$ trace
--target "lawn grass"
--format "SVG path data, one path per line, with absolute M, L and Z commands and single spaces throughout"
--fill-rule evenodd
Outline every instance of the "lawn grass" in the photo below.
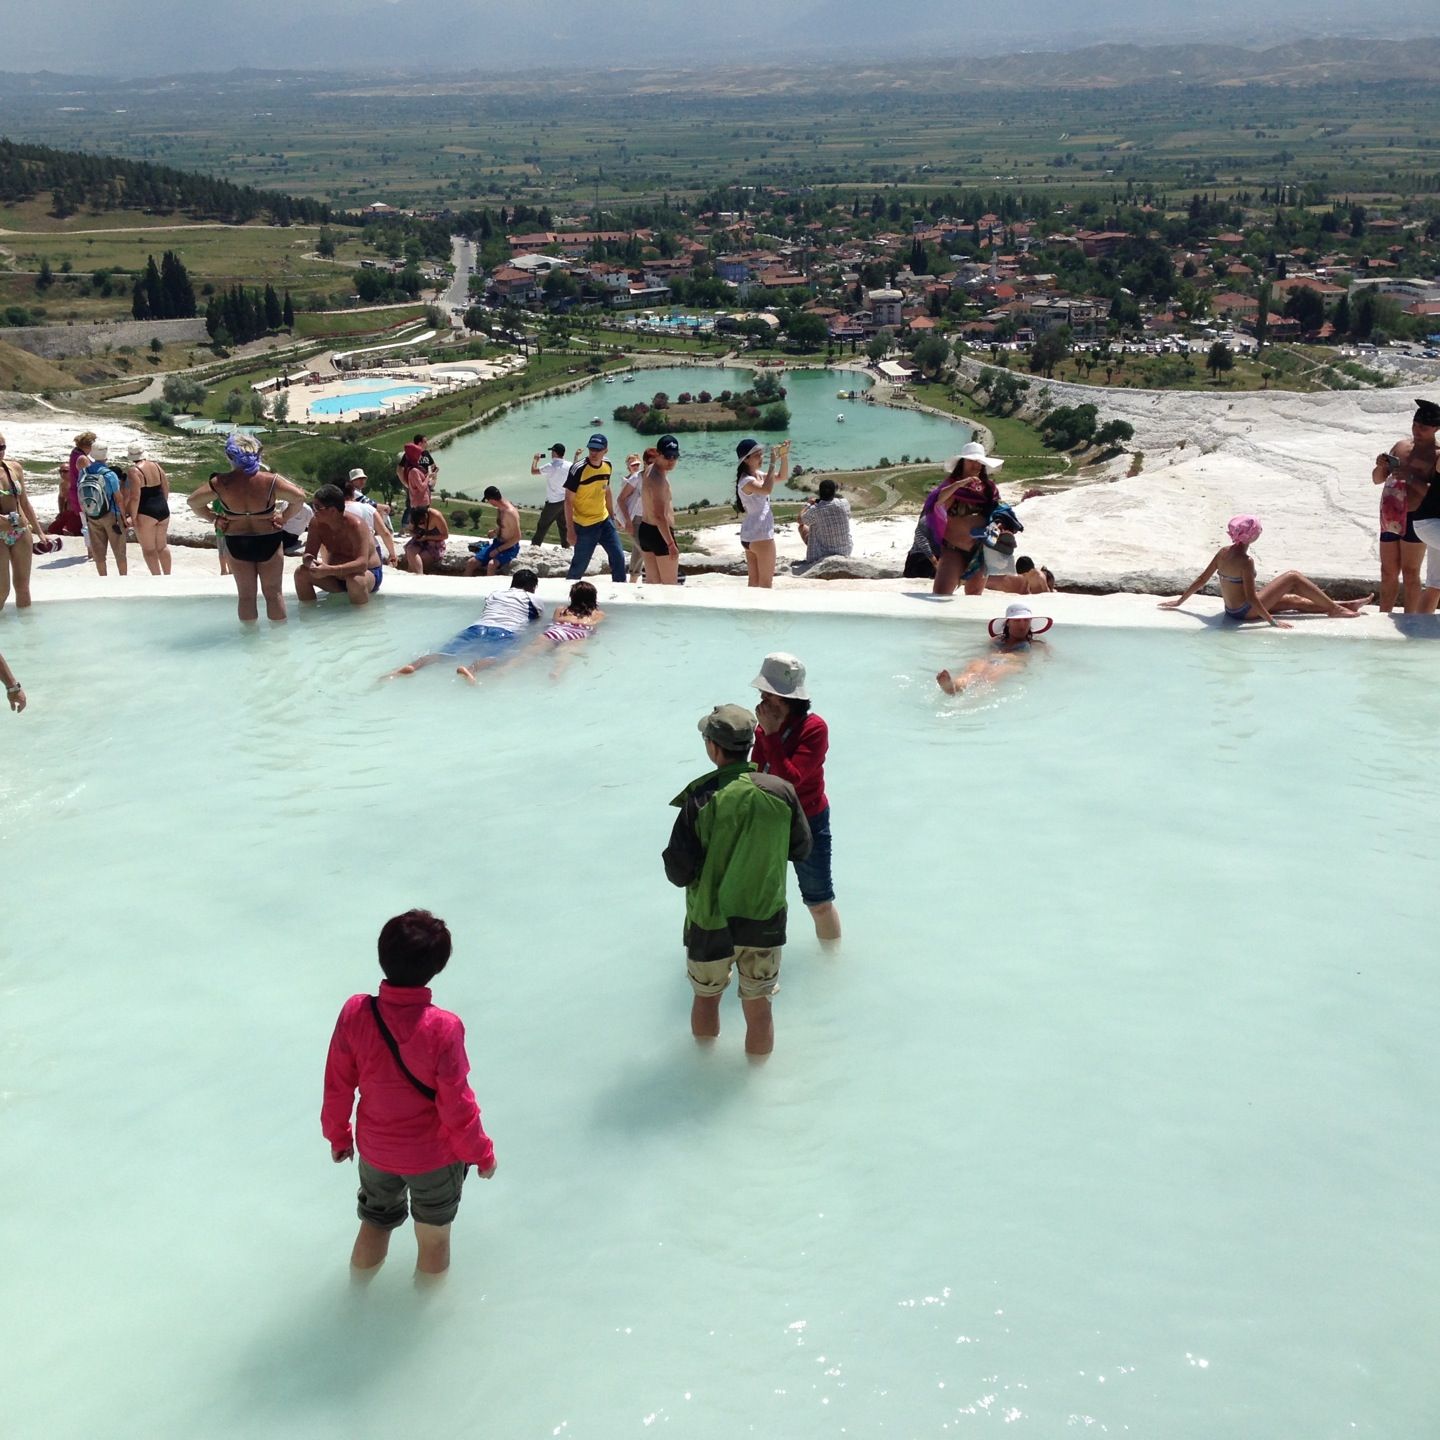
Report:
M 310 257 L 318 233 L 312 228 L 253 225 L 210 228 L 169 228 L 153 226 L 123 233 L 37 232 L 0 236 L 0 243 L 13 254 L 15 270 L 36 271 L 44 259 L 57 271 L 68 260 L 74 269 L 87 275 L 98 269 L 142 271 L 152 254 L 158 262 L 165 249 L 174 250 L 187 268 L 198 292 L 206 282 L 220 288 L 236 283 L 259 287 L 267 283 L 294 293 L 327 293 L 349 287 L 350 277 L 344 269 Z
M 1007 481 L 1062 477 L 1067 468 L 1062 458 L 1047 448 L 1038 431 L 1028 423 L 1015 417 L 998 417 L 986 413 L 967 396 L 955 393 L 942 386 L 932 385 L 917 394 L 916 398 L 926 404 L 988 429 L 993 437 L 995 452 L 1006 461 L 1002 478 Z
M 0 205 L 0 229 L 61 234 L 75 234 L 100 229 L 131 228 L 163 228 L 185 223 L 183 216 L 151 214 L 138 210 L 118 210 L 106 212 L 79 211 L 63 219 L 56 219 L 51 213 L 51 196 L 45 193 L 25 201 Z M 0 243 L 8 243 L 8 238 L 0 234 Z
M 374 335 L 379 338 L 405 325 L 425 318 L 427 306 L 416 303 L 370 310 L 352 311 L 304 311 L 296 314 L 293 334 L 301 338 L 345 338 Z
M 720 339 L 684 335 L 664 336 L 600 327 L 572 328 L 572 336 L 577 340 L 634 352 L 669 352 L 720 356 L 735 348 L 734 344 Z

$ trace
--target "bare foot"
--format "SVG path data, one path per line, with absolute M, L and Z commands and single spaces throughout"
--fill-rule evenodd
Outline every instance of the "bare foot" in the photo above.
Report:
M 936 682 L 945 694 L 954 695 L 957 689 L 954 679 L 949 670 L 945 669 L 937 673 Z
M 1375 594 L 1371 593 L 1360 599 L 1338 602 L 1343 608 L 1349 610 L 1351 614 L 1356 614 L 1367 605 L 1373 602 Z
M 412 664 L 407 664 L 392 671 L 383 676 L 382 679 L 388 680 L 405 675 L 410 675 L 416 673 L 418 667 Z
M 462 665 L 457 667 L 456 673 L 465 679 L 469 684 L 474 685 L 478 684 L 474 672 L 468 667 Z

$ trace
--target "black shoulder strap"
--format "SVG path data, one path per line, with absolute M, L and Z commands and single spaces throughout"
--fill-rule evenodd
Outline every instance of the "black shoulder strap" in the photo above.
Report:
M 437 1099 L 437 1091 L 419 1080 L 410 1070 L 403 1060 L 398 1045 L 380 1013 L 377 996 L 368 996 L 371 1011 L 381 1036 L 400 1070 L 415 1089 L 432 1102 Z

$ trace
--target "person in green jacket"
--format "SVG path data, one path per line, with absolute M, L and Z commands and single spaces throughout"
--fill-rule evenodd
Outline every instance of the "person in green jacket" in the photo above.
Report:
M 748 760 L 757 724 L 752 712 L 734 704 L 718 706 L 697 725 L 715 770 L 690 783 L 671 803 L 681 810 L 662 858 L 668 880 L 686 889 L 685 942 L 688 974 L 694 993 L 690 1025 L 697 1040 L 711 1040 L 719 1035 L 720 1000 L 734 968 L 739 970 L 739 992 L 747 1028 L 745 1050 L 751 1056 L 766 1056 L 774 1049 L 771 998 L 777 989 L 781 952 L 786 936 L 788 862 L 806 860 L 813 845 L 810 830 L 795 790 L 789 782 L 761 772 Z

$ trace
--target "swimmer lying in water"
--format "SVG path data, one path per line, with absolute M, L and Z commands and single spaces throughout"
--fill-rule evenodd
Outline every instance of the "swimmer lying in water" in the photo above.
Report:
M 532 597 L 539 579 L 533 570 L 523 568 L 514 572 L 509 588 L 495 591 L 488 598 L 480 619 L 455 636 L 439 650 L 421 656 L 389 673 L 386 679 L 412 674 L 432 664 L 450 660 L 461 660 L 455 671 L 470 684 L 476 683 L 476 671 L 503 664 L 518 652 L 521 633 L 530 624 L 543 618 L 543 612 Z
M 568 603 L 555 611 L 551 624 L 542 634 L 541 642 L 548 642 L 557 657 L 551 671 L 551 680 L 557 679 L 576 654 L 572 642 L 590 639 L 605 616 L 605 612 L 598 608 L 598 596 L 595 586 L 587 581 L 577 581 L 571 586 Z
M 1374 599 L 1373 593 L 1354 601 L 1337 602 L 1329 597 L 1312 581 L 1296 570 L 1288 571 L 1257 590 L 1255 582 L 1255 564 L 1248 547 L 1263 533 L 1260 521 L 1252 515 L 1233 516 L 1227 527 L 1232 544 L 1217 551 L 1207 567 L 1178 598 L 1160 603 L 1158 608 L 1179 609 L 1215 575 L 1220 584 L 1225 618 L 1235 623 L 1263 621 L 1277 628 L 1293 628 L 1289 622 L 1274 619 L 1276 612 L 1321 614 L 1334 618 L 1356 618 L 1360 610 Z
M 946 694 L 955 695 L 980 682 L 993 682 L 1021 669 L 1031 653 L 1031 645 L 1053 626 L 1053 618 L 1034 616 L 1029 606 L 1022 602 L 1015 602 L 1008 606 L 1003 620 L 991 620 L 989 631 L 995 649 L 985 657 L 971 661 L 956 677 L 947 668 L 936 675 L 937 684 Z

